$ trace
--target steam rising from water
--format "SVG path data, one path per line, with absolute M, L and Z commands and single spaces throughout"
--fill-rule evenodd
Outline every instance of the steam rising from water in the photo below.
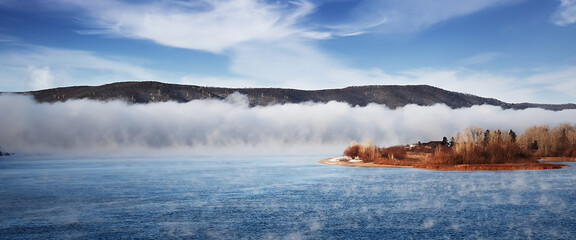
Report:
M 458 131 L 472 125 L 488 128 L 512 129 L 519 134 L 532 125 L 553 124 L 576 120 L 576 109 L 556 112 L 539 109 L 517 110 L 505 110 L 492 106 L 476 106 L 471 108 L 454 110 L 444 105 L 425 107 L 412 105 L 392 110 L 383 105 L 371 104 L 365 107 L 353 107 L 340 102 L 289 104 L 249 108 L 247 97 L 235 93 L 225 100 L 202 100 L 185 103 L 166 102 L 143 105 L 128 105 L 120 101 L 102 102 L 79 100 L 50 104 L 37 104 L 30 97 L 0 94 L 0 146 L 7 151 L 22 153 L 127 153 L 151 152 L 185 154 L 244 154 L 248 155 L 269 154 L 340 154 L 351 140 L 362 141 L 370 137 L 378 145 L 391 145 L 412 143 L 418 141 L 441 140 L 443 136 L 451 137 Z

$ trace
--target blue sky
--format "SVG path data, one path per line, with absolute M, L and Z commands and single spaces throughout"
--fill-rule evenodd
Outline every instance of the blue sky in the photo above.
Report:
M 511 102 L 576 103 L 576 0 L 349 0 L 236 0 L 160 1 L 109 0 L 93 1 L 71 0 L 0 0 L 0 91 L 23 91 L 74 85 L 97 85 L 119 81 L 152 80 L 173 83 L 233 87 L 286 87 L 304 89 L 336 88 L 354 85 L 393 84 L 427 84 L 454 91 L 464 92 Z

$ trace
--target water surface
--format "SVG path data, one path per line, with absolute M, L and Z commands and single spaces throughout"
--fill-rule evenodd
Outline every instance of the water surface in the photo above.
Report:
M 156 158 L 67 158 L 24 156 L 0 157 L 0 233 L 4 239 L 56 239 L 121 238 L 252 239 L 367 239 L 387 238 L 416 239 L 576 239 L 576 170 L 574 166 L 558 170 L 457 172 L 444 172 L 414 169 L 368 169 L 323 165 L 316 162 L 323 157 L 315 156 L 287 157 L 200 157 Z

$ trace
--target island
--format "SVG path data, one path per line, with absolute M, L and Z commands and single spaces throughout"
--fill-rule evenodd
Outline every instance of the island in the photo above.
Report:
M 326 164 L 357 167 L 380 168 L 416 168 L 438 170 L 457 170 L 461 171 L 480 170 L 518 170 L 559 169 L 570 165 L 554 163 L 555 162 L 571 162 L 576 161 L 576 124 L 562 123 L 552 128 L 548 126 L 534 126 L 527 129 L 519 137 L 513 130 L 505 131 L 499 129 L 487 130 L 477 127 L 470 127 L 459 132 L 449 140 L 445 137 L 440 141 L 419 142 L 414 144 L 385 147 L 376 147 L 370 139 L 361 144 L 352 142 L 341 157 L 325 159 L 319 162 Z

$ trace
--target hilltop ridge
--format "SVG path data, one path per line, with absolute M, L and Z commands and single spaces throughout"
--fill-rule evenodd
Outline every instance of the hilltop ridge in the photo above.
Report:
M 334 101 L 345 102 L 353 106 L 365 106 L 370 103 L 383 104 L 393 109 L 411 104 L 423 106 L 430 106 L 436 104 L 444 104 L 454 109 L 471 107 L 477 105 L 487 105 L 498 106 L 504 109 L 515 109 L 538 108 L 557 111 L 568 109 L 576 109 L 576 104 L 546 104 L 524 103 L 508 103 L 492 98 L 486 98 L 464 93 L 454 92 L 427 85 L 387 85 L 353 86 L 339 89 L 305 90 L 278 88 L 234 88 L 208 87 L 192 85 L 184 85 L 148 81 L 144 82 L 122 82 L 107 84 L 99 86 L 79 86 L 55 88 L 43 90 L 26 92 L 19 92 L 18 94 L 32 95 L 37 102 L 44 103 L 61 102 L 76 99 L 87 99 L 101 101 L 121 100 L 129 103 L 140 104 L 171 101 L 180 102 L 188 102 L 193 100 L 210 99 L 224 99 L 234 92 L 240 93 L 248 96 L 251 107 L 278 104 L 310 102 L 325 102 Z

